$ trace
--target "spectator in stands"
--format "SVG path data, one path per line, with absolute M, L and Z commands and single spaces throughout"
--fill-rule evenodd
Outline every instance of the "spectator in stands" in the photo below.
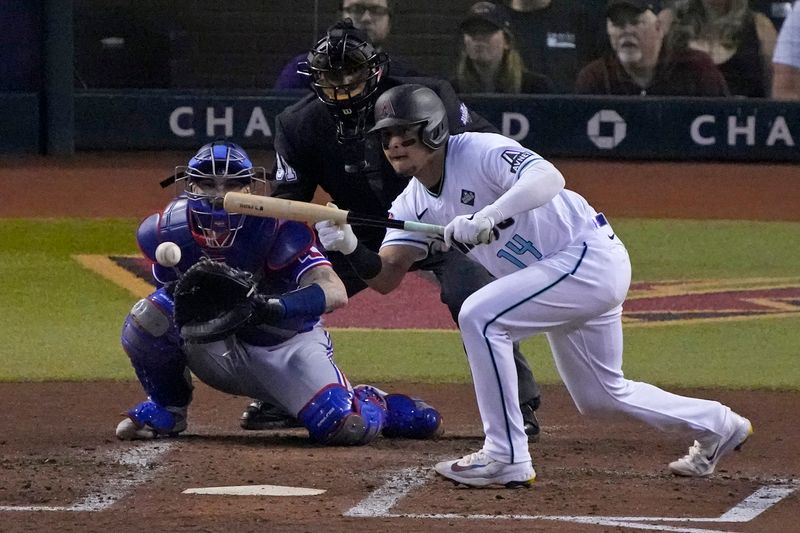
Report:
M 591 10 L 586 3 L 573 0 L 506 0 L 506 4 L 511 10 L 512 31 L 516 38 L 516 46 L 527 66 L 532 71 L 545 75 L 554 82 L 557 92 L 567 93 L 572 91 L 578 71 L 588 63 L 601 55 L 606 48 L 606 40 L 600 19 L 591 15 Z
M 774 25 L 764 14 L 751 10 L 747 0 L 675 0 L 660 15 L 668 30 L 669 46 L 679 48 L 685 46 L 708 53 L 725 77 L 732 96 L 769 97 L 771 80 L 771 62 L 777 36 Z
M 773 59 L 773 66 L 774 72 L 773 77 L 772 96 L 777 99 L 800 100 L 800 0 L 798 0 L 784 22 L 779 33 Z
M 706 53 L 685 48 L 675 51 L 664 46 L 664 30 L 652 0 L 609 0 L 607 4 L 607 30 L 612 51 L 588 65 L 579 73 L 575 88 L 577 93 L 584 94 L 699 96 L 729 96 L 724 78 Z
M 356 28 L 363 30 L 368 36 L 374 45 L 377 51 L 383 51 L 383 47 L 389 37 L 391 26 L 392 1 L 388 0 L 341 0 L 339 11 L 342 19 L 350 18 Z M 307 61 L 308 52 L 304 52 L 291 59 L 283 68 L 274 85 L 274 89 L 294 89 L 309 88 L 310 78 L 298 72 L 300 64 Z M 402 59 L 393 54 L 390 67 L 392 75 L 403 77 L 414 76 L 421 76 L 422 74 Z
M 555 93 L 553 82 L 546 76 L 529 71 L 515 47 L 509 14 L 505 7 L 488 1 L 474 3 L 459 26 L 463 41 L 463 47 L 457 67 L 455 78 L 450 81 L 457 92 L 472 93 Z

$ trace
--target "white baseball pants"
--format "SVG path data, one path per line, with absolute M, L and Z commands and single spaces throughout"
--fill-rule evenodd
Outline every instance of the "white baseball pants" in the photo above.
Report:
M 516 463 L 531 460 L 517 397 L 517 380 L 512 351 L 512 342 L 541 333 L 546 333 L 558 371 L 579 411 L 585 414 L 624 413 L 662 430 L 683 430 L 697 434 L 724 434 L 731 410 L 718 402 L 678 396 L 646 383 L 625 379 L 622 369 L 623 339 L 621 319 L 622 306 L 631 280 L 631 267 L 626 249 L 617 237 L 606 235 L 606 231 L 595 231 L 587 235 L 585 242 L 576 243 L 555 255 L 490 283 L 469 297 L 462 308 L 459 323 L 470 366 L 485 435 L 484 452 L 499 462 Z

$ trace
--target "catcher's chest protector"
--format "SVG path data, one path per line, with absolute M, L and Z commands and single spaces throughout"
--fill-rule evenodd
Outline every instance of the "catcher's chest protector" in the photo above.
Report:
M 162 213 L 153 214 L 144 220 L 140 226 L 137 235 L 139 245 L 145 256 L 155 263 L 155 248 L 162 242 L 170 241 L 176 243 L 182 250 L 181 260 L 175 268 L 180 272 L 184 272 L 202 257 L 207 256 L 239 269 L 248 271 L 260 277 L 266 268 L 272 272 L 285 268 L 310 249 L 315 240 L 314 232 L 306 224 L 289 221 L 280 221 L 270 218 L 246 217 L 244 223 L 231 247 L 217 250 L 206 250 L 194 239 L 190 226 L 187 198 L 179 197 L 170 202 Z M 156 263 L 153 267 L 158 280 L 167 281 L 177 278 L 175 269 L 160 266 Z
M 159 243 L 170 241 L 175 242 L 181 249 L 181 260 L 176 267 L 180 272 L 184 272 L 202 257 L 210 257 L 217 260 L 221 260 L 234 267 L 256 273 L 261 271 L 277 234 L 278 223 L 275 219 L 248 217 L 232 246 L 228 248 L 216 250 L 205 249 L 195 240 L 190 227 L 188 205 L 186 199 L 181 197 L 170 202 L 162 212 L 154 214 L 143 221 L 138 230 L 137 239 L 143 252 L 151 261 L 155 262 L 155 250 Z

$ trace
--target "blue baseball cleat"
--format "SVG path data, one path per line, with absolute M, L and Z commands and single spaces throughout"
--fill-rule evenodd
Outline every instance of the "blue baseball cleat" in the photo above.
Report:
M 435 439 L 442 435 L 444 431 L 441 414 L 434 408 L 420 399 L 415 399 L 403 394 L 389 394 L 384 397 L 387 410 L 387 418 L 382 433 L 385 437 L 393 438 L 398 437 L 417 439 Z
M 156 438 L 160 436 L 174 436 L 186 429 L 187 425 L 187 407 L 163 407 L 152 401 L 148 400 L 137 405 L 127 412 L 127 417 L 118 424 L 116 430 L 116 436 L 122 440 L 147 440 Z

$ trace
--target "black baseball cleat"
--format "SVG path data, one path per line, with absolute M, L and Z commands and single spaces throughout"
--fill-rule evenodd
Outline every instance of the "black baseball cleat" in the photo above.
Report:
M 302 424 L 294 417 L 285 412 L 282 408 L 265 402 L 260 400 L 255 400 L 246 407 L 240 418 L 240 426 L 246 430 L 265 430 L 302 427 Z
M 540 425 L 535 413 L 535 409 L 539 407 L 539 399 L 538 397 L 531 401 L 520 405 L 524 424 L 524 429 L 528 437 L 529 442 L 538 442 L 541 430 Z

